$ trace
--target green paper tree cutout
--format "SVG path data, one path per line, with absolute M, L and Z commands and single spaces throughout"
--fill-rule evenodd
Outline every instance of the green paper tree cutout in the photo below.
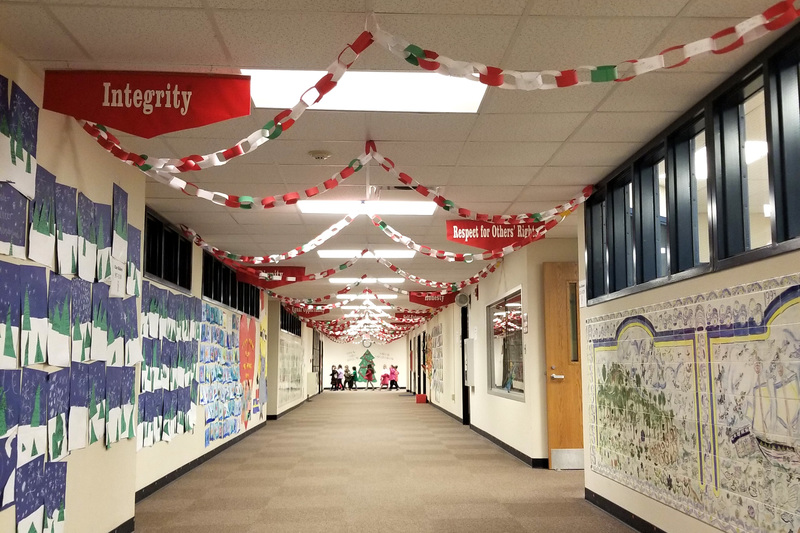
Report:
M 41 413 L 41 386 L 38 384 L 35 392 L 34 405 L 33 412 L 30 427 L 40 427 L 42 418 Z
M 0 133 L 7 137 L 10 137 L 10 132 L 8 123 L 7 118 L 5 114 L 1 115 L 0 116 Z
M 13 333 L 11 322 L 10 308 L 7 313 L 4 334 L 4 343 L 3 354 L 4 356 L 16 359 L 16 353 L 14 344 Z
M 368 349 L 361 357 L 359 364 L 359 368 L 358 373 L 356 377 L 356 381 L 366 382 L 366 373 L 368 365 L 373 364 L 373 371 L 374 369 L 374 357 Z M 375 381 L 375 373 L 373 372 L 373 381 Z
M 89 444 L 91 444 L 98 441 L 98 439 L 95 432 L 94 425 L 90 420 L 90 439 Z
M 58 457 L 62 454 L 63 443 L 64 439 L 64 428 L 63 417 L 59 414 L 56 418 L 56 427 L 52 437 L 52 443 L 51 459 Z
M 39 455 L 39 453 L 37 449 L 35 438 L 34 437 L 33 443 L 33 447 L 31 451 L 31 457 L 35 457 Z
M 6 415 L 7 405 L 6 393 L 4 389 L 0 389 L 0 435 L 4 435 L 8 430 Z
M 51 320 L 51 324 L 54 331 L 65 336 L 69 336 L 70 308 L 69 303 L 69 296 L 66 296 L 60 306 L 57 305 Z
M 105 419 L 106 415 L 105 414 L 105 399 L 98 401 L 99 407 L 99 411 L 98 416 L 100 420 Z
M 34 363 L 43 363 L 45 362 L 43 353 L 40 340 L 41 340 L 39 336 L 37 334 L 37 343 L 35 356 Z
M 110 254 L 107 258 L 106 265 L 106 269 L 104 278 L 109 278 L 111 277 L 110 258 Z
M 57 518 L 58 522 L 64 522 L 65 520 L 65 501 L 62 499 L 59 506 L 58 512 L 58 516 Z
M 25 292 L 23 306 L 23 310 L 22 331 L 31 331 L 30 310 L 29 294 L 26 290 Z
M 28 533 L 39 533 L 36 528 L 35 526 L 36 525 L 32 523 L 28 531 Z

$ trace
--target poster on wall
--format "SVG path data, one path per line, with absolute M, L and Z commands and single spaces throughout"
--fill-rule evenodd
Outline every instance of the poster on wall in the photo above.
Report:
M 89 435 L 88 446 L 99 441 L 103 442 L 105 437 L 106 409 L 106 364 L 102 361 L 92 363 L 88 364 L 88 372 L 89 394 L 88 405 L 89 427 Z
M 141 231 L 132 225 L 128 225 L 128 232 L 127 272 L 126 287 L 126 291 L 128 295 L 139 297 L 142 293 L 141 253 Z
M 9 144 L 0 149 L 0 175 L 17 190 L 29 199 L 34 198 L 36 191 L 36 183 L 37 163 L 36 159 L 38 136 L 38 122 L 39 108 L 25 92 L 16 84 L 0 75 L 0 135 L 0 140 L 4 141 Z
M 15 514 L 18 532 L 33 533 L 42 533 L 44 517 L 44 457 L 40 456 L 35 459 L 19 467 L 16 472 L 15 495 Z
M 71 282 L 71 300 L 72 304 L 71 313 L 71 353 L 72 361 L 83 362 L 88 360 L 91 355 L 91 329 L 92 323 L 91 288 L 91 283 L 79 278 L 73 278 Z
M 63 275 L 76 275 L 78 268 L 78 251 L 77 202 L 77 189 L 57 182 L 55 188 L 56 232 L 56 251 L 58 266 L 58 272 Z
M 94 283 L 92 287 L 92 308 L 91 345 L 90 349 L 91 355 L 91 359 L 97 361 L 106 361 L 108 357 L 109 316 L 108 303 L 109 299 L 108 294 L 109 289 L 107 284 L 100 283 Z
M 22 372 L 20 419 L 18 430 L 18 464 L 23 465 L 47 453 L 47 372 L 26 368 Z
M 70 369 L 66 368 L 47 374 L 47 438 L 50 461 L 60 461 L 67 457 L 68 452 L 67 416 L 69 408 L 70 382 Z
M 303 354 L 301 338 L 281 330 L 279 342 L 278 387 L 278 404 L 279 408 L 302 399 L 303 373 Z
M 65 529 L 65 521 L 66 514 L 65 510 L 66 496 L 67 462 L 49 462 L 45 464 L 43 493 L 44 499 L 44 529 L 45 533 L 62 533 Z
M 113 187 L 113 203 L 112 201 L 113 212 L 112 257 L 123 263 L 127 263 L 128 241 L 128 193 L 114 182 Z
M 95 239 L 97 250 L 96 273 L 96 277 L 99 282 L 110 284 L 112 274 L 111 269 L 112 245 L 112 206 L 98 203 L 94 203 L 94 219 Z
M 77 362 L 71 363 L 69 403 L 70 405 L 69 411 L 68 430 L 68 450 L 70 451 L 86 447 L 88 434 L 89 390 L 88 364 Z
M 78 193 L 77 214 L 78 256 L 78 274 L 80 278 L 90 282 L 94 282 L 96 278 L 97 266 L 97 236 L 95 228 L 95 214 L 94 203 L 85 195 L 81 192 Z
M 69 367 L 71 360 L 70 350 L 71 346 L 71 300 L 72 284 L 70 279 L 51 272 L 48 294 L 48 323 L 47 346 L 47 360 L 50 365 L 64 367 Z
M 34 198 L 29 204 L 29 218 L 30 224 L 28 250 L 28 258 L 54 270 L 55 232 L 55 189 L 56 177 L 39 165 L 36 174 L 36 194 Z
M 46 269 L 42 267 L 30 266 L 20 266 L 19 274 L 21 302 L 22 308 L 22 317 L 20 341 L 20 350 L 21 366 L 27 366 L 33 364 L 43 364 L 46 360 L 48 321 L 47 288 Z
M 0 254 L 6 255 L 20 259 L 24 259 L 26 255 L 27 204 L 28 206 L 28 199 L 8 183 L 0 183 Z
M 19 266 L 0 261 L 0 319 L 4 320 L 0 330 L 0 345 L 2 349 L 0 353 L 0 369 L 12 369 L 18 367 L 19 342 L 20 332 L 21 306 L 19 287 Z

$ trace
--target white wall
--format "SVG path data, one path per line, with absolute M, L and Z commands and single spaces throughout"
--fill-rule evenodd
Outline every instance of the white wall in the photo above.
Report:
M 442 380 L 443 388 L 442 394 L 438 395 L 431 392 L 430 381 L 428 381 L 429 401 L 460 418 L 462 417 L 462 397 L 463 388 L 461 350 L 461 308 L 453 305 L 435 317 L 426 327 L 426 331 L 430 334 L 435 327 L 441 324 L 443 341 L 443 363 L 444 375 Z
M 332 365 L 353 366 L 357 367 L 362 356 L 368 350 L 360 344 L 344 344 L 331 341 L 327 337 L 323 337 L 323 359 L 320 371 L 323 377 L 322 382 L 324 388 L 330 388 L 330 373 Z M 376 387 L 379 387 L 379 381 L 384 365 L 397 365 L 400 373 L 397 384 L 401 387 L 405 387 L 408 373 L 408 354 L 406 349 L 407 341 L 405 337 L 388 344 L 381 344 L 375 343 L 368 349 L 374 357 L 374 367 L 376 371 Z M 364 387 L 365 383 L 358 383 L 359 387 Z

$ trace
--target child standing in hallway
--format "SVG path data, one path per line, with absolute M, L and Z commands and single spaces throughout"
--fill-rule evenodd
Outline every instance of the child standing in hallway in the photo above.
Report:
M 338 366 L 337 375 L 338 381 L 337 385 L 339 390 L 344 390 L 344 371 L 341 364 Z
M 398 370 L 396 365 L 391 365 L 389 371 L 390 382 L 389 389 L 390 391 L 394 389 L 399 391 L 399 387 L 397 381 L 399 374 Z
M 367 367 L 366 374 L 366 384 L 367 382 L 366 388 L 369 389 L 375 390 L 375 388 L 373 384 L 374 378 L 374 370 L 371 364 L 370 363 Z
M 332 368 L 330 376 L 331 378 L 331 391 L 335 391 L 337 389 L 338 373 L 338 372 L 335 365 L 332 365 Z
M 380 379 L 380 390 L 384 389 L 384 387 L 388 388 L 389 386 L 389 382 L 390 378 L 389 374 L 389 370 L 387 369 L 387 365 L 384 364 L 384 366 Z

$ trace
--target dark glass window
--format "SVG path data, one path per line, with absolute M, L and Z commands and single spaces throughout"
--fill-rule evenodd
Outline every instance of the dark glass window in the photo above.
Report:
M 185 289 L 191 290 L 192 254 L 192 242 L 185 238 L 173 227 L 153 211 L 148 208 L 145 215 L 145 223 L 144 246 L 145 255 L 144 259 L 145 273 L 152 277 Z

